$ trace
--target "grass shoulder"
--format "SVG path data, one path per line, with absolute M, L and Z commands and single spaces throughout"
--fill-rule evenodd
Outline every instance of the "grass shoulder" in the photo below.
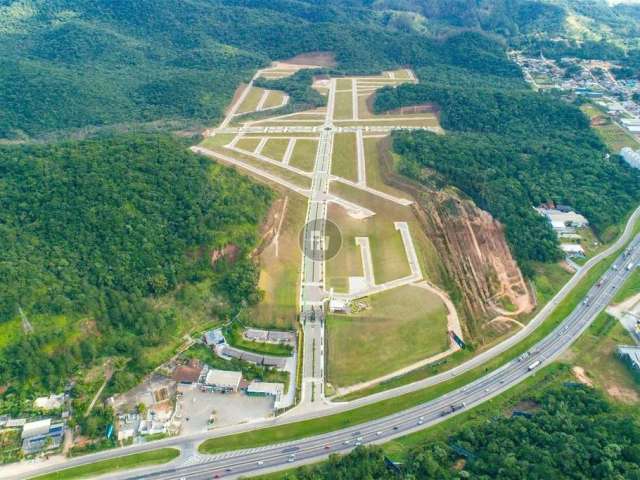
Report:
M 108 473 L 147 466 L 167 463 L 178 457 L 180 453 L 178 449 L 172 448 L 164 448 L 147 452 L 123 456 L 90 464 L 74 467 L 35 477 L 34 480 L 71 480 L 89 478 Z

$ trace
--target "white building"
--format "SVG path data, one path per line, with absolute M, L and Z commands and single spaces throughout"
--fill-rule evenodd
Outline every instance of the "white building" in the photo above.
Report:
M 582 246 L 578 244 L 570 243 L 564 243 L 559 246 L 565 254 L 570 257 L 585 257 L 585 252 Z
M 621 148 L 620 154 L 627 163 L 632 167 L 640 169 L 640 153 L 637 151 L 635 151 L 628 147 Z
M 237 392 L 242 379 L 242 374 L 241 372 L 212 369 L 207 372 L 205 383 L 206 386 L 217 391 L 230 391 Z
M 329 302 L 329 308 L 330 312 L 335 313 L 349 313 L 349 303 L 346 299 L 331 298 Z

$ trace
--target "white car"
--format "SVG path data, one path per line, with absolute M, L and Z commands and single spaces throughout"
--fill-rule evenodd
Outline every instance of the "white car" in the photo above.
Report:
M 259 466 L 262 466 L 264 463 L 265 462 L 261 460 L 257 462 L 258 467 Z

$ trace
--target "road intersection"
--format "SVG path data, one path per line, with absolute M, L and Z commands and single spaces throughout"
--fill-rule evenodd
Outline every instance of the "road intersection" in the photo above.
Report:
M 318 134 L 318 143 L 313 172 L 294 171 L 310 180 L 310 188 L 302 187 L 288 179 L 229 155 L 203 147 L 192 147 L 193 152 L 214 157 L 224 163 L 236 166 L 300 194 L 308 199 L 307 220 L 303 235 L 304 249 L 301 272 L 300 306 L 304 335 L 303 367 L 301 405 L 283 417 L 186 437 L 178 437 L 70 460 L 64 467 L 88 463 L 129 453 L 150 450 L 166 446 L 177 446 L 184 452 L 179 459 L 167 465 L 110 475 L 106 478 L 190 479 L 211 478 L 213 474 L 232 479 L 242 474 L 281 469 L 287 466 L 317 461 L 332 453 L 345 453 L 357 444 L 382 442 L 426 427 L 443 420 L 442 411 L 452 404 L 463 402 L 469 408 L 497 395 L 535 372 L 528 370 L 528 365 L 537 360 L 544 364 L 553 360 L 576 339 L 615 294 L 628 274 L 625 268 L 607 272 L 602 285 L 589 293 L 590 302 L 580 305 L 557 329 L 529 351 L 527 362 L 512 361 L 472 383 L 432 401 L 390 416 L 364 423 L 354 427 L 287 443 L 214 455 L 197 454 L 197 444 L 206 438 L 309 419 L 352 409 L 440 383 L 471 369 L 502 353 L 528 335 L 547 318 L 553 309 L 598 260 L 631 238 L 630 226 L 639 217 L 640 209 L 634 213 L 624 233 L 614 246 L 590 261 L 525 328 L 504 342 L 448 372 L 408 385 L 350 402 L 331 404 L 324 400 L 324 307 L 327 297 L 325 270 L 325 228 L 329 203 L 341 204 L 352 216 L 376 214 L 330 192 L 330 183 L 334 181 L 343 183 L 375 195 L 392 197 L 394 201 L 406 205 L 408 201 L 371 188 L 366 185 L 366 171 L 358 153 L 357 182 L 331 175 L 332 148 L 336 133 L 354 132 L 360 145 L 362 136 L 384 134 L 396 128 L 417 129 L 432 129 L 424 126 L 358 125 L 337 126 L 334 117 L 336 81 L 332 79 L 329 89 L 329 99 L 323 124 L 314 126 L 230 126 L 249 88 L 240 96 L 219 128 L 208 133 L 216 135 L 234 134 L 239 139 L 245 135 Z M 411 268 L 409 277 L 391 282 L 387 287 L 392 289 L 402 279 L 414 283 L 423 279 L 414 250 L 410 246 L 411 236 L 406 226 L 398 225 Z M 640 240 L 635 238 L 626 261 L 640 261 Z M 43 473 L 60 469 L 53 466 L 45 467 L 34 473 Z M 293 147 L 290 142 L 284 157 L 290 158 Z M 353 119 L 358 120 L 357 106 L 353 106 Z M 278 162 L 280 168 L 292 167 L 287 162 Z M 264 162 L 259 153 L 255 158 Z

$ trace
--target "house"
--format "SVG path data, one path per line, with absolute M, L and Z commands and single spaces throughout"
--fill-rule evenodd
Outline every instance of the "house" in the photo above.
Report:
M 204 343 L 209 346 L 214 346 L 226 343 L 225 342 L 225 339 L 221 329 L 216 329 L 205 332 L 204 337 Z
M 48 397 L 39 397 L 34 400 L 34 407 L 43 410 L 53 410 L 58 409 L 63 407 L 65 399 L 65 394 L 54 395 L 56 394 L 52 394 Z
M 335 313 L 349 313 L 349 301 L 344 299 L 335 298 L 331 298 L 329 302 L 329 308 L 330 312 Z
M 239 388 L 242 378 L 242 374 L 241 372 L 212 369 L 207 372 L 205 383 L 209 390 L 224 392 L 237 392 Z
M 569 257 L 585 257 L 585 252 L 583 248 L 580 244 L 570 243 L 564 243 L 560 245 L 561 250 Z
M 37 453 L 44 450 L 49 450 L 59 448 L 64 437 L 64 424 L 60 422 L 54 424 L 49 418 L 33 422 L 26 423 L 23 428 L 22 435 L 22 449 L 25 455 Z
M 175 369 L 172 375 L 173 379 L 180 384 L 186 385 L 190 385 L 198 382 L 202 373 L 203 367 L 201 363 L 196 359 L 192 359 L 188 364 L 179 366 Z

